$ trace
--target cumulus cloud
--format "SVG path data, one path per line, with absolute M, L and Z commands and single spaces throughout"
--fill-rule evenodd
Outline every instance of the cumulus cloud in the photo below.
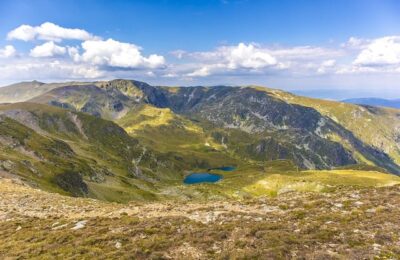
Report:
M 335 67 L 336 63 L 336 60 L 332 59 L 328 60 L 326 60 L 321 63 L 320 66 L 317 71 L 320 74 L 326 73 L 330 71 L 331 71 L 331 69 Z
M 212 52 L 204 52 L 194 53 L 192 56 L 200 59 L 214 61 L 219 61 L 224 64 L 230 69 L 244 68 L 251 69 L 257 69 L 269 66 L 277 65 L 277 60 L 272 56 L 268 50 L 260 48 L 253 44 L 248 44 L 240 43 L 235 46 L 223 46 L 218 48 Z
M 330 49 L 321 47 L 309 46 L 297 46 L 289 48 L 279 47 L 270 50 L 271 54 L 278 58 L 288 60 L 303 60 L 320 59 L 324 58 L 335 57 L 343 55 L 343 51 L 336 49 Z
M 16 48 L 15 50 L 14 46 L 10 45 L 6 45 L 4 48 L 0 48 L 0 58 L 8 58 L 12 57 L 16 55 Z
M 17 58 L 13 58 L 16 54 L 16 50 L 12 45 L 8 45 L 0 49 L 0 58 L 10 58 L 5 61 L 0 63 L 0 80 L 27 80 L 36 79 L 45 80 L 94 79 L 120 77 L 137 77 L 137 75 L 142 75 L 153 78 L 161 75 L 161 68 L 164 72 L 167 65 L 164 57 L 156 54 L 146 55 L 142 54 L 142 48 L 132 43 L 120 42 L 112 39 L 104 40 L 82 29 L 65 28 L 52 23 L 47 22 L 38 26 L 22 25 L 9 32 L 7 36 L 8 40 L 14 40 L 31 41 L 42 40 L 47 42 L 36 45 L 27 53 L 20 53 Z M 73 40 L 80 41 L 74 46 L 70 46 L 60 43 L 64 40 Z M 162 75 L 168 74 L 163 72 Z
M 284 70 L 289 70 L 293 74 L 307 74 L 318 72 L 327 71 L 326 68 L 334 66 L 325 62 L 329 61 L 331 63 L 335 59 L 344 55 L 344 51 L 342 50 L 310 46 L 298 46 L 286 48 L 284 47 L 262 47 L 256 44 L 249 44 L 239 43 L 238 45 L 232 46 L 224 46 L 217 48 L 215 51 L 207 52 L 183 53 L 185 57 L 191 57 L 198 61 L 197 67 L 185 75 L 192 77 L 206 77 L 217 73 L 220 74 L 225 72 L 231 74 L 237 72 L 239 76 L 245 73 L 256 74 L 268 74 Z
M 181 59 L 189 52 L 182 50 L 173 50 L 175 51 L 171 51 L 170 54 L 179 59 Z
M 204 77 L 216 72 L 243 70 L 254 71 L 263 69 L 269 67 L 278 67 L 278 62 L 276 58 L 270 54 L 270 50 L 263 49 L 253 44 L 248 44 L 240 43 L 235 46 L 222 46 L 211 52 L 200 52 L 189 54 L 189 56 L 201 62 L 203 62 L 195 70 L 187 74 L 187 76 L 194 77 Z
M 67 50 L 66 47 L 59 46 L 54 43 L 52 40 L 41 45 L 39 45 L 33 48 L 30 52 L 30 56 L 38 58 L 39 57 L 50 57 L 57 56 L 65 54 Z
M 246 45 L 241 42 L 238 46 L 232 47 L 224 47 L 220 49 L 221 54 L 227 61 L 227 67 L 230 69 L 243 68 L 252 69 L 256 69 L 263 68 L 269 66 L 276 65 L 277 61 L 275 57 L 272 56 L 269 52 L 262 49 L 258 48 L 252 44 Z
M 400 36 L 390 36 L 388 37 L 384 37 L 372 40 L 370 44 L 367 45 L 359 54 L 356 58 L 353 63 L 354 65 L 363 66 L 372 66 L 370 67 L 379 66 L 391 66 L 393 65 L 400 66 Z
M 64 39 L 73 40 L 86 40 L 97 39 L 100 37 L 97 37 L 84 30 L 80 29 L 65 28 L 55 24 L 49 22 L 45 22 L 39 26 L 22 25 L 9 32 L 7 36 L 7 40 L 14 40 L 31 41 L 37 39 L 42 40 L 59 42 Z
M 216 47 L 208 51 L 192 52 L 185 50 L 178 50 L 167 53 L 173 62 L 167 63 L 163 55 L 155 54 L 145 54 L 141 47 L 129 42 L 122 42 L 112 39 L 102 39 L 82 29 L 66 28 L 47 22 L 38 26 L 22 25 L 8 33 L 7 38 L 11 40 L 33 41 L 37 46 L 32 47 L 28 53 L 17 52 L 11 44 L 0 48 L 0 75 L 0 80 L 71 80 L 122 78 L 126 77 L 131 78 L 151 79 L 162 84 L 169 82 L 175 84 L 181 82 L 193 84 L 213 84 L 223 82 L 237 83 L 262 82 L 257 80 L 274 78 L 278 81 L 287 79 L 295 84 L 301 83 L 298 79 L 349 77 L 356 77 L 360 74 L 382 78 L 379 74 L 386 73 L 393 75 L 400 75 L 400 36 L 390 36 L 373 39 L 367 39 L 352 37 L 347 41 L 341 44 L 325 46 L 300 46 L 262 45 L 255 43 L 241 43 Z M 33 43 L 21 43 L 29 46 Z M 37 40 L 44 41 L 37 44 Z M 74 42 L 64 40 L 75 40 Z
M 32 60 L 23 60 L 9 64 L 0 64 L 0 74 L 2 80 L 13 80 L 15 81 L 36 79 L 41 80 L 50 80 L 93 79 L 102 77 L 106 74 L 95 67 L 82 64 L 77 65 L 72 63 L 58 60 L 47 62 L 42 62 L 36 59 Z
M 76 62 L 82 62 L 89 63 L 93 65 L 98 65 L 114 67 L 125 68 L 162 68 L 165 64 L 165 60 L 163 56 L 153 54 L 147 57 L 141 56 L 140 47 L 130 43 L 125 43 L 113 40 L 112 38 L 107 40 L 92 40 L 84 41 L 82 44 L 83 53 L 79 55 L 76 49 L 71 49 L 70 53 Z
M 211 73 L 210 68 L 211 70 L 211 66 L 206 66 L 199 68 L 194 71 L 187 74 L 187 76 L 192 77 L 202 77 L 209 76 Z
M 366 39 L 364 39 L 356 37 L 350 37 L 348 41 L 342 44 L 341 43 L 341 47 L 345 48 L 354 49 L 361 49 L 367 46 L 370 42 L 370 40 Z

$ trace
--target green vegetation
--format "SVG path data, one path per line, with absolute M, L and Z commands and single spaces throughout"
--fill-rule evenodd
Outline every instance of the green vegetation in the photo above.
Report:
M 183 88 L 154 87 L 142 82 L 122 80 L 104 82 L 60 84 L 24 83 L 16 88 L 23 93 L 19 99 L 33 94 L 32 103 L 0 104 L 0 258 L 78 258 L 193 259 L 280 259 L 287 258 L 314 259 L 396 259 L 400 257 L 399 242 L 400 213 L 399 208 L 400 178 L 392 173 L 400 173 L 398 132 L 399 126 L 398 111 L 303 98 L 280 91 L 256 87 L 203 87 Z M 222 179 L 215 183 L 183 184 L 184 177 L 190 173 L 207 171 L 221 175 Z M 234 172 L 214 169 L 221 166 L 235 166 Z M 0 99 L 12 95 L 12 90 L 0 91 Z
M 395 109 L 378 107 L 365 107 L 351 104 L 311 98 L 294 95 L 290 93 L 278 90 L 263 90 L 266 91 L 273 96 L 290 103 L 314 108 L 322 114 L 330 118 L 334 121 L 339 123 L 352 132 L 357 137 L 365 143 L 375 147 L 383 148 L 397 163 L 400 163 L 400 149 L 398 143 L 396 146 L 396 132 L 400 125 L 398 117 L 399 111 Z M 264 88 L 258 88 L 260 91 Z
M 11 181 L 0 179 L 0 216 L 7 216 L 7 220 L 0 218 L 0 258 L 79 258 L 192 259 L 271 259 L 293 257 L 308 259 L 332 258 L 347 259 L 396 259 L 400 257 L 398 243 L 400 228 L 400 209 L 394 205 L 399 205 L 400 185 L 396 186 L 366 189 L 344 186 L 336 193 L 306 193 L 288 192 L 274 198 L 262 198 L 235 200 L 202 201 L 198 202 L 173 201 L 152 203 L 141 203 L 119 204 L 79 198 L 70 198 L 33 189 Z
M 133 200 L 191 199 L 246 198 L 256 196 L 273 196 L 290 191 L 315 192 L 329 192 L 340 186 L 355 186 L 366 187 L 396 184 L 398 177 L 386 173 L 396 173 L 400 171 L 398 163 L 399 145 L 396 136 L 399 123 L 396 110 L 360 107 L 355 105 L 298 97 L 282 91 L 257 87 L 154 87 L 142 82 L 123 80 L 101 82 L 49 84 L 39 84 L 31 102 L 0 105 L 1 122 L 0 127 L 0 168 L 8 174 L 21 177 L 26 181 L 43 189 L 71 195 L 91 197 L 110 201 L 125 202 Z M 232 172 L 212 171 L 224 176 L 222 180 L 214 184 L 185 185 L 181 182 L 187 174 L 222 166 L 237 166 L 237 170 Z M 32 84 L 22 84 L 17 90 L 24 94 Z M 7 89 L 5 96 L 13 94 Z

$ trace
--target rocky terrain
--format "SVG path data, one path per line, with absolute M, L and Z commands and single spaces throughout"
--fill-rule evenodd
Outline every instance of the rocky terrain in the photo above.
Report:
M 61 258 L 90 258 L 103 259 L 116 258 L 155 259 L 245 259 L 253 258 L 312 259 L 398 259 L 400 255 L 400 211 L 399 206 L 400 186 L 373 188 L 338 187 L 335 192 L 323 193 L 303 193 L 289 192 L 274 198 L 264 197 L 243 200 L 191 201 L 184 200 L 148 203 L 133 202 L 126 204 L 118 204 L 89 199 L 68 197 L 31 188 L 17 180 L 0 178 L 0 259 L 11 259 L 43 258 L 48 259 Z
M 24 82 L 0 89 L 0 101 L 17 102 L 0 105 L 0 169 L 12 175 L 21 177 L 28 183 L 47 191 L 117 202 L 157 200 L 174 197 L 243 197 L 255 195 L 249 187 L 259 187 L 268 175 L 280 174 L 290 183 L 268 188 L 268 193 L 276 194 L 283 187 L 293 185 L 291 178 L 299 177 L 296 181 L 302 181 L 303 172 L 309 170 L 327 170 L 335 177 L 333 170 L 343 168 L 356 170 L 360 168 L 376 173 L 400 174 L 400 112 L 394 109 L 363 106 L 308 98 L 269 88 L 253 86 L 171 87 L 150 85 L 143 82 L 122 79 L 109 81 L 56 83 Z M 192 172 L 202 172 L 223 166 L 233 166 L 238 168 L 234 177 L 225 174 L 221 183 L 208 190 L 193 188 L 181 189 L 182 180 Z M 305 185 L 312 190 L 325 189 L 315 178 Z M 340 184 L 353 184 L 348 179 Z
M 296 96 L 282 91 L 254 86 L 176 87 L 155 86 L 132 80 L 111 80 L 113 81 L 53 83 L 27 82 L 0 89 L 0 99 L 15 103 L 0 104 L 0 259 L 75 259 L 79 258 L 90 259 L 290 259 L 400 259 L 400 211 L 398 207 L 400 200 L 400 112 L 394 109 L 355 105 Z M 216 174 L 219 181 L 212 183 L 186 184 L 182 181 L 191 173 Z

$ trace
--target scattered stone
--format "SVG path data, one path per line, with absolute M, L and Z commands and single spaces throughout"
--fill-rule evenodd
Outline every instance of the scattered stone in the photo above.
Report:
M 373 250 L 376 251 L 380 251 L 382 246 L 379 244 L 374 243 L 373 246 Z
M 84 221 L 80 221 L 75 224 L 75 226 L 71 228 L 72 230 L 76 230 L 84 228 L 87 222 L 86 220 L 82 220 Z
M 68 224 L 64 224 L 62 225 L 53 227 L 52 230 L 58 230 L 68 226 Z
M 333 205 L 338 208 L 342 208 L 343 206 L 343 204 L 341 203 L 337 203 Z

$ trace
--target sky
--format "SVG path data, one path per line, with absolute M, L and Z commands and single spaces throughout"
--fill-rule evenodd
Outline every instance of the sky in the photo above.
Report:
M 400 1 L 386 0 L 233 0 L 174 1 L 170 0 L 105 1 L 73 0 L 65 1 L 53 0 L 43 1 L 1 0 L 0 5 L 0 86 L 22 81 L 38 80 L 45 82 L 106 80 L 116 78 L 136 79 L 157 85 L 259 85 L 282 89 L 305 95 L 334 99 L 357 97 L 367 97 L 400 98 Z

